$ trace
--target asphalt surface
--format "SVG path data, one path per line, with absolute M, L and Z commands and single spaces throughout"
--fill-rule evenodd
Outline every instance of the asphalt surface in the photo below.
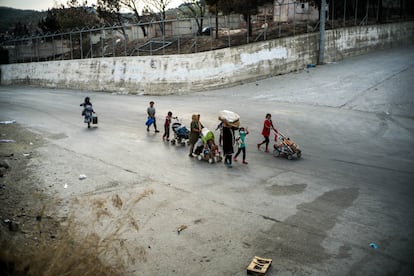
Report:
M 255 255 L 274 260 L 268 275 L 414 275 L 414 125 L 414 46 L 372 53 L 329 64 L 230 88 L 186 95 L 160 96 L 136 96 L 71 90 L 0 86 L 0 120 L 14 120 L 33 131 L 42 134 L 49 143 L 38 151 L 44 157 L 36 164 L 40 169 L 36 172 L 49 192 L 63 199 L 62 216 L 76 211 L 83 232 L 96 232 L 101 238 L 122 226 L 121 240 L 127 241 L 127 249 L 137 258 L 125 262 L 131 275 L 245 275 L 247 266 Z M 230 169 L 221 163 L 211 164 L 188 157 L 188 147 L 175 146 L 162 142 L 163 122 L 168 110 L 189 126 L 192 113 L 199 113 L 204 126 L 214 131 L 219 122 L 217 118 L 218 112 L 224 109 L 231 110 L 241 115 L 241 125 L 250 129 L 247 138 L 247 166 L 236 161 Z M 262 141 L 261 130 L 266 112 L 271 114 L 277 129 L 297 143 L 302 150 L 302 159 L 288 160 L 257 150 L 256 144 Z M 149 194 L 130 210 L 139 227 L 118 224 L 123 211 L 111 208 L 113 217 L 105 217 L 97 224 L 91 224 L 87 208 L 69 204 L 76 197 L 82 204 L 101 198 L 111 199 L 116 194 L 124 201 L 124 211 L 130 202 L 145 191 Z M 87 129 L 81 118 L 79 104 L 89 95 L 99 118 L 98 127 Z M 155 101 L 159 133 L 145 131 L 146 109 L 150 100 Z M 178 234 L 176 228 L 182 225 L 188 226 Z M 84 180 L 78 180 L 80 173 L 88 177 Z

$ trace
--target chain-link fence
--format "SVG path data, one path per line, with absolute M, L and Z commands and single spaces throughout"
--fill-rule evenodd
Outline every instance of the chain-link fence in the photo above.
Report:
M 240 15 L 219 16 L 216 21 L 216 17 L 191 18 L 149 22 L 134 24 L 76 29 L 68 32 L 39 35 L 14 39 L 3 42 L 1 46 L 8 51 L 8 63 L 33 62 L 52 60 L 79 59 L 104 57 L 179 54 L 185 54 L 236 46 L 243 44 L 312 32 L 319 31 L 319 14 L 318 9 L 306 2 L 290 2 L 292 3 L 262 7 L 257 15 L 252 16 L 249 20 Z M 402 10 L 401 6 L 394 4 L 378 7 L 378 1 L 364 1 L 365 7 L 358 5 L 358 0 L 341 0 L 336 3 L 332 0 L 326 11 L 326 29 L 409 20 L 414 18 L 412 11 L 406 9 Z M 390 3 L 403 3 L 400 1 L 392 1 Z

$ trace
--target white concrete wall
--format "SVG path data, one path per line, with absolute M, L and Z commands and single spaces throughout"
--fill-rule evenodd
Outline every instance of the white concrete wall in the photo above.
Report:
M 343 28 L 332 30 L 326 33 L 325 55 L 326 55 L 329 61 L 336 61 L 348 57 L 366 53 L 370 51 L 397 46 L 403 43 L 414 43 L 414 22 L 407 22 L 405 23 L 399 23 L 383 25 L 374 25 L 358 27 Z
M 5 85 L 16 84 L 34 85 L 48 87 L 69 88 L 102 91 L 116 91 L 137 94 L 161 94 L 182 93 L 205 90 L 234 85 L 239 83 L 302 69 L 309 63 L 317 63 L 318 51 L 318 32 L 299 36 L 279 39 L 212 51 L 193 54 L 179 55 L 125 57 L 54 61 L 33 63 L 1 65 L 1 84 Z M 346 57 L 359 54 L 377 49 L 405 43 L 414 43 L 414 22 L 358 27 L 328 31 L 326 35 L 325 56 L 325 62 L 336 61 Z

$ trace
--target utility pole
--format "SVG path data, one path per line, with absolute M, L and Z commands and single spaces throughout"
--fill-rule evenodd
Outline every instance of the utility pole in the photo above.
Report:
M 326 0 L 321 0 L 320 20 L 320 32 L 319 51 L 319 55 L 318 64 L 320 65 L 324 63 L 324 56 L 325 36 L 325 32 L 326 12 Z

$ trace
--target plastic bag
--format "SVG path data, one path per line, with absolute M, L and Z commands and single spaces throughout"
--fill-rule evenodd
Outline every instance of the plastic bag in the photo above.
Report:
M 149 126 L 148 127 L 154 123 L 154 119 L 155 118 L 152 117 L 148 118 L 148 119 L 145 124 L 147 125 L 145 126 Z

